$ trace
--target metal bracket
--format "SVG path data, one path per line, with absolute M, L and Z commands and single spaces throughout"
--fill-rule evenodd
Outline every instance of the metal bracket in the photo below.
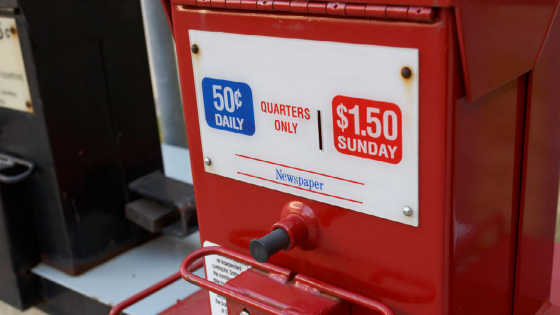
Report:
M 182 238 L 198 230 L 196 211 L 196 206 L 194 196 L 194 189 L 192 185 L 167 177 L 161 171 L 156 171 L 140 178 L 136 180 L 129 185 L 130 190 L 145 198 L 131 202 L 126 205 L 126 214 L 127 218 L 151 232 L 160 232 L 167 235 Z

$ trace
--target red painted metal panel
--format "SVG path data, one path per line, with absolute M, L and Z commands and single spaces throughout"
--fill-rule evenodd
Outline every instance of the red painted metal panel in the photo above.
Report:
M 486 94 L 501 85 L 529 71 L 534 67 L 558 4 L 558 0 L 549 0 L 469 1 L 462 0 L 456 9 L 465 83 L 468 99 L 472 100 Z
M 441 10 L 439 23 L 396 23 L 388 21 L 345 19 L 322 17 L 210 11 L 200 14 L 197 9 L 175 7 L 173 13 L 177 36 L 176 40 L 193 170 L 202 241 L 208 240 L 247 255 L 250 240 L 267 234 L 271 226 L 279 220 L 282 207 L 289 201 L 300 200 L 314 209 L 321 221 L 325 237 L 319 247 L 312 251 L 304 251 L 297 248 L 289 252 L 282 252 L 271 258 L 272 262 L 304 274 L 386 303 L 399 314 L 437 315 L 444 314 L 444 294 L 449 289 L 444 264 L 452 238 L 447 234 L 450 209 L 446 206 L 449 184 L 446 175 L 447 162 L 450 157 L 447 146 L 447 113 L 451 90 L 447 82 L 459 82 L 459 69 L 450 70 L 450 63 L 454 63 L 456 50 L 450 45 L 455 34 L 452 10 Z M 429 83 L 420 86 L 420 102 L 422 110 L 420 117 L 420 207 L 425 210 L 420 212 L 420 227 L 416 228 L 252 185 L 204 172 L 192 65 L 204 51 L 204 47 L 192 60 L 188 35 L 189 29 L 352 43 L 420 48 L 420 81 Z M 354 315 L 373 314 L 356 306 L 353 310 Z
M 454 247 L 452 257 L 452 285 L 451 294 L 452 314 L 512 314 L 515 264 L 515 252 L 517 232 L 517 216 L 519 205 L 519 192 L 520 188 L 526 81 L 524 77 L 509 83 L 473 102 L 468 102 L 463 98 L 457 102 L 455 116 L 455 160 L 453 200 L 453 221 Z
M 527 112 L 526 139 L 524 163 L 524 180 L 522 194 L 519 234 L 516 286 L 515 297 L 515 315 L 535 313 L 549 297 L 552 268 L 554 239 L 555 232 L 560 168 L 560 90 L 558 86 L 560 79 L 560 19 L 556 18 L 538 63 L 531 75 Z
M 537 314 L 538 315 L 560 315 L 560 307 L 555 305 L 546 305 L 545 308 L 541 309 Z
M 541 309 L 537 313 L 537 315 L 560 315 L 560 243 L 554 243 L 554 250 L 552 272 L 552 284 L 550 290 L 550 297 L 549 301 L 545 302 Z M 515 313 L 516 312 L 514 308 Z

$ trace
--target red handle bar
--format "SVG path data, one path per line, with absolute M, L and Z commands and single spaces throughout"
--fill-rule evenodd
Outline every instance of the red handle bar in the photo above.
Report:
M 283 278 L 287 282 L 293 272 L 289 270 L 267 263 L 260 263 L 255 261 L 249 257 L 227 249 L 219 247 L 206 247 L 195 251 L 188 255 L 182 263 L 180 271 L 182 277 L 187 281 L 202 288 L 213 292 L 225 297 L 236 301 L 262 312 L 273 315 L 285 315 L 285 313 L 267 304 L 230 290 L 224 287 L 195 275 L 189 270 L 189 266 L 194 262 L 208 255 L 220 255 L 246 264 L 256 268 Z M 323 282 L 304 276 L 298 275 L 296 280 L 315 288 L 322 292 L 330 294 L 348 302 L 365 307 L 385 315 L 394 315 L 394 313 L 389 307 L 382 303 Z

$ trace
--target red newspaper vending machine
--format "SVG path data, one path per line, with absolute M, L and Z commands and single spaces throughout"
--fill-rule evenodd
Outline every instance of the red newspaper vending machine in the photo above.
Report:
M 270 0 L 163 0 L 176 43 L 201 237 L 204 248 L 192 254 L 181 266 L 184 278 L 208 290 L 211 314 L 393 314 L 427 315 L 454 314 L 535 314 L 548 308 L 560 166 L 560 22 L 555 18 L 558 0 L 400 0 L 337 2 Z M 191 274 L 186 267 L 204 255 L 207 281 Z

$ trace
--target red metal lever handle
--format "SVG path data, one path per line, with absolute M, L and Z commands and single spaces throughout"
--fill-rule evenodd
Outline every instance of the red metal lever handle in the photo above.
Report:
M 188 267 L 194 262 L 208 255 L 220 255 L 246 264 L 274 275 L 277 277 L 282 277 L 286 283 L 295 272 L 267 263 L 260 263 L 255 261 L 249 257 L 227 249 L 219 247 L 206 247 L 193 252 L 185 258 L 181 265 L 180 273 L 185 280 L 204 289 L 208 290 L 225 297 L 246 305 L 259 311 L 274 315 L 286 315 L 283 311 L 277 309 L 269 305 L 253 299 L 247 296 L 237 293 L 215 283 L 192 274 Z M 389 307 L 382 303 L 323 282 L 317 280 L 309 277 L 298 275 L 295 280 L 337 297 L 341 299 L 376 311 L 385 315 L 394 315 L 394 313 Z

